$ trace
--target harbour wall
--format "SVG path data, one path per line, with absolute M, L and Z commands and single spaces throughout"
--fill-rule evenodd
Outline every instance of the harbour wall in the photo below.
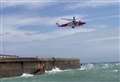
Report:
M 56 67 L 60 68 L 61 70 L 68 69 L 73 69 L 80 68 L 80 61 L 79 59 L 67 58 L 4 58 L 0 59 L 0 77 L 5 77 L 18 76 L 23 75 L 21 74 L 26 73 L 34 74 L 36 75 L 45 73 L 45 69 L 46 71 L 51 70 Z

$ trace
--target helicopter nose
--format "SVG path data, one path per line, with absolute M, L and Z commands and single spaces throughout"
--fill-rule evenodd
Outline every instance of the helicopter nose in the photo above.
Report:
M 84 24 L 86 24 L 86 22 L 81 23 Z

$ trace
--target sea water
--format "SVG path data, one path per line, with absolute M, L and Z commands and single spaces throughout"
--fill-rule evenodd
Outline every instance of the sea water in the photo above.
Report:
M 120 63 L 105 63 L 103 64 L 85 64 L 80 67 L 82 68 L 76 69 L 60 70 L 60 69 L 56 67 L 57 68 L 50 70 L 52 71 L 45 71 L 45 74 L 41 75 L 36 75 L 28 74 L 24 73 L 23 75 L 16 77 L 6 78 L 2 78 L 1 77 L 0 82 L 120 82 Z

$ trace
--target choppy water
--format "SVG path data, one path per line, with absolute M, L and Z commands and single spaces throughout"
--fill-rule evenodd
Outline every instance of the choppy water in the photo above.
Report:
M 30 74 L 25 74 L 25 72 L 22 76 L 9 78 L 4 78 L 0 79 L 0 82 L 120 82 L 120 63 L 110 63 L 112 64 L 108 63 L 110 64 L 87 64 L 83 65 L 80 69 L 69 70 L 71 69 L 67 70 L 61 70 L 57 68 L 50 71 L 46 71 L 46 73 L 42 75 L 35 76 Z

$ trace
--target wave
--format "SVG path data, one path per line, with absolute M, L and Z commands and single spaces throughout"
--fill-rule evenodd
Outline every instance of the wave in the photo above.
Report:
M 106 69 L 111 69 L 109 68 L 113 69 L 117 66 L 118 67 L 120 67 L 120 63 L 114 63 L 116 64 L 110 63 L 112 64 L 108 63 L 109 64 L 106 63 L 104 64 L 83 64 L 79 70 L 91 70 L 95 69 L 93 70 Z
M 35 75 L 32 74 L 24 73 L 19 77 L 33 77 Z
M 120 63 L 117 63 L 114 65 L 119 66 L 120 66 Z
M 90 70 L 94 68 L 94 64 L 86 64 L 82 66 L 81 66 L 80 70 Z
M 113 72 L 120 72 L 118 71 L 120 70 L 117 69 L 113 70 Z
M 49 71 L 45 71 L 45 73 L 53 73 L 62 72 L 64 70 L 59 69 L 61 68 L 56 67 L 54 68 L 53 69 Z
M 15 79 L 24 78 L 25 76 L 25 78 L 29 77 L 33 77 L 34 75 L 33 74 L 23 73 L 21 76 L 9 77 L 0 78 L 0 82 L 3 82 L 5 80 L 11 80 Z
M 109 64 L 105 64 L 101 67 L 104 69 L 106 69 L 110 67 L 110 65 Z
M 85 64 L 80 67 L 82 68 L 74 69 L 61 70 L 60 68 L 56 67 L 49 71 L 45 71 L 45 73 L 54 73 L 63 72 L 76 70 L 85 71 L 93 70 L 97 70 L 110 69 L 111 69 L 111 67 L 114 72 L 119 72 L 113 68 L 116 67 L 114 66 L 120 66 L 120 64 L 118 63 L 114 64 Z
M 103 64 L 83 64 L 80 68 L 76 69 L 72 69 L 62 70 L 60 68 L 56 67 L 49 71 L 45 71 L 45 73 L 52 73 L 63 72 L 77 70 L 83 71 L 96 70 L 104 70 L 102 69 L 107 70 L 113 70 L 113 72 L 118 72 L 118 70 L 120 67 L 120 63 L 114 63 L 116 64 L 111 63 L 107 63 L 109 64 L 105 63 Z M 117 69 L 116 67 L 117 65 Z
M 69 69 L 61 70 L 60 68 L 56 67 L 54 68 L 53 69 L 49 71 L 45 71 L 45 73 L 49 73 L 49 74 L 62 72 L 71 71 L 76 69 Z

